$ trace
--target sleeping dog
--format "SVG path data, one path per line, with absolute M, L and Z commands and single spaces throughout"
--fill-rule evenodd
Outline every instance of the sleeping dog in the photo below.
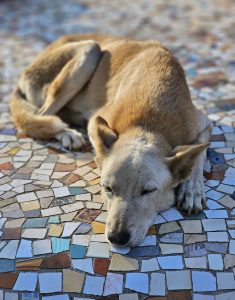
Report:
M 210 133 L 210 124 L 208 119 L 193 106 L 183 70 L 173 55 L 156 41 L 139 41 L 104 35 L 95 34 L 93 35 L 79 35 L 62 37 L 44 50 L 22 74 L 11 98 L 10 106 L 14 122 L 17 128 L 28 136 L 41 139 L 53 138 L 59 140 L 63 146 L 72 149 L 78 149 L 84 146 L 85 140 L 81 133 L 68 126 L 72 124 L 80 125 L 88 122 L 88 136 L 95 150 L 95 158 L 101 173 L 102 195 L 107 200 L 108 214 L 106 225 L 106 237 L 112 244 L 134 246 L 142 241 L 158 212 L 169 208 L 176 202 L 177 207 L 191 214 L 192 211 L 197 212 L 201 210 L 204 201 L 203 180 L 203 163 Z

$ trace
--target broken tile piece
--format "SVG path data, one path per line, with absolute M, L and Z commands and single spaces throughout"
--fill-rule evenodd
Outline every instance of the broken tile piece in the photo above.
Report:
M 96 257 L 105 258 L 109 258 L 109 244 L 96 242 L 90 242 L 86 256 L 89 257 Z
M 218 289 L 220 290 L 224 290 L 228 289 L 235 290 L 235 283 L 234 274 L 231 272 L 217 272 L 216 275 L 217 275 L 217 279 Z
M 177 231 L 181 229 L 179 225 L 174 221 L 172 222 L 166 223 L 161 225 L 159 229 L 159 234 L 165 234 L 171 232 Z
M 16 258 L 31 258 L 33 256 L 32 251 L 32 241 L 22 239 L 19 246 L 17 253 Z
M 150 284 L 150 288 L 149 295 L 160 296 L 165 296 L 165 274 L 159 273 L 155 272 L 157 273 L 151 273 Z
M 190 289 L 192 288 L 190 272 L 191 271 L 185 270 L 181 271 L 166 271 L 166 275 L 168 290 L 183 290 Z
M 70 255 L 72 259 L 79 259 L 84 258 L 87 250 L 88 249 L 84 246 L 72 244 L 70 246 Z
M 192 277 L 193 287 L 193 291 L 198 292 L 200 292 L 205 291 L 203 292 L 212 291 L 216 291 L 216 277 L 209 272 L 203 271 L 192 271 Z
M 35 291 L 37 282 L 37 273 L 33 272 L 20 272 L 16 282 L 13 288 L 13 290 L 26 291 Z
M 114 271 L 136 271 L 139 269 L 139 265 L 138 260 L 120 255 L 121 254 L 113 254 L 109 268 L 109 270 Z M 158 265 L 157 261 L 156 261 L 154 266 Z
M 69 249 L 70 240 L 68 239 L 52 237 L 51 239 L 52 245 L 52 249 L 53 253 L 57 253 L 65 251 L 68 251 Z
M 51 243 L 52 242 L 48 239 L 44 239 L 46 240 L 38 240 L 33 242 L 33 254 L 36 255 L 48 254 L 52 252 Z
M 94 274 L 93 263 L 92 258 L 87 258 L 83 259 L 72 259 L 72 265 L 74 269 L 78 269 L 78 270 L 92 274 Z
M 180 224 L 185 234 L 186 233 L 200 233 L 202 232 L 202 228 L 201 221 L 199 220 L 183 220 L 185 221 L 180 221 Z
M 62 290 L 62 273 L 58 272 L 52 272 L 48 273 L 39 273 L 39 280 L 40 292 L 43 293 L 50 293 L 61 292 Z M 52 283 L 53 281 L 53 285 Z
M 182 256 L 161 256 L 163 257 L 158 257 L 158 261 L 161 268 L 164 269 L 173 269 L 171 270 L 178 269 L 182 269 L 184 268 L 182 258 Z
M 220 254 L 208 254 L 209 268 L 213 270 L 223 270 L 223 262 L 222 255 Z
M 85 276 L 84 274 L 80 273 L 70 270 L 63 270 L 63 292 L 77 293 L 81 293 Z
M 112 273 L 107 273 L 107 274 L 105 282 L 103 295 L 105 296 L 115 294 L 121 294 L 123 290 L 123 276 L 122 274 Z
M 126 273 L 126 280 L 125 287 L 128 289 L 138 292 L 148 294 L 149 288 L 148 275 L 144 273 L 132 272 L 134 273 Z
M 105 278 L 103 277 L 99 277 L 86 275 L 85 284 L 83 291 L 84 294 L 101 295 L 103 294 L 103 289 Z
M 141 268 L 141 272 L 150 272 L 155 271 L 160 269 L 159 266 L 157 259 L 158 258 L 154 258 L 150 259 L 142 260 Z M 135 269 L 138 270 L 138 269 L 139 268 Z

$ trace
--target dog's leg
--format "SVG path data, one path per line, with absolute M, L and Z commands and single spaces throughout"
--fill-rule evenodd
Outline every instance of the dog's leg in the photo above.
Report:
M 193 210 L 196 214 L 197 213 L 202 210 L 205 203 L 205 198 L 203 176 L 203 169 L 204 161 L 206 157 L 206 151 L 204 151 L 198 158 L 193 168 L 190 178 L 185 181 L 186 182 L 181 183 L 177 189 L 176 198 L 176 203 L 177 207 L 185 211 L 190 215 Z M 209 141 L 211 126 L 209 121 L 202 113 L 198 112 L 199 123 L 200 127 L 200 133 L 197 139 L 198 143 L 204 143 Z
M 83 87 L 89 80 L 98 64 L 100 58 L 101 52 L 99 45 L 93 41 L 88 41 L 86 42 L 77 43 L 77 48 L 75 56 L 65 65 L 61 71 L 50 85 L 47 91 L 47 94 L 45 102 L 39 112 L 40 115 L 53 115 L 59 112 Z M 61 142 L 64 147 L 69 148 L 77 149 L 81 147 L 85 144 L 85 140 L 82 134 L 74 130 L 69 128 L 65 128 L 64 130 L 55 135 L 55 138 Z

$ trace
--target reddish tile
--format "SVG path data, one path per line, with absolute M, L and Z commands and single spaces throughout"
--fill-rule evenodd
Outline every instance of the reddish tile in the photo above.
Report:
M 54 171 L 59 172 L 74 171 L 77 167 L 76 163 L 70 163 L 66 164 L 62 163 L 57 163 L 55 167 Z
M 224 177 L 224 172 L 218 172 L 220 173 L 214 172 L 209 172 L 211 173 L 204 172 L 204 177 L 208 180 L 213 180 L 211 179 L 216 180 L 217 180 L 221 181 Z
M 214 72 L 214 73 L 202 75 L 199 76 L 194 78 L 194 82 L 192 85 L 196 88 L 210 87 L 214 87 L 220 84 L 221 83 L 226 83 L 227 81 L 226 75 L 222 72 Z
M 94 258 L 94 269 L 95 273 L 101 274 L 105 276 L 107 275 L 108 270 L 110 262 L 110 260 L 108 259 L 98 258 Z
M 211 135 L 210 140 L 210 142 L 222 141 L 226 141 L 225 137 L 222 133 L 221 135 Z
M 17 170 L 19 171 L 15 172 L 18 174 L 31 174 L 33 172 L 34 168 L 27 167 L 23 167 Z
M 79 175 L 75 174 L 71 173 L 73 174 L 69 174 L 65 176 L 58 180 L 62 183 L 66 185 L 69 185 L 77 181 L 81 178 Z
M 167 299 L 170 300 L 192 300 L 192 296 L 191 291 L 181 291 L 177 292 L 168 292 L 168 296 Z
M 83 209 L 75 218 L 75 220 L 82 221 L 82 222 L 91 223 L 101 212 L 99 210 L 89 209 Z
M 41 262 L 42 264 L 42 259 L 31 259 L 29 260 L 28 260 L 16 262 L 16 270 L 21 271 L 26 271 L 39 270 L 40 268 Z
M 97 168 L 97 166 L 95 162 L 92 162 L 87 165 L 87 166 L 91 167 L 93 169 Z
M 3 234 L 2 239 L 12 240 L 16 240 L 20 239 L 21 235 L 21 228 L 4 228 L 3 230 Z
M 13 169 L 13 167 L 12 163 L 8 162 L 6 163 L 0 164 L 0 170 L 9 170 Z
M 0 274 L 0 288 L 11 289 L 14 285 L 18 276 L 18 273 L 17 272 L 11 273 L 4 273 Z
M 63 252 L 65 253 L 61 253 L 44 258 L 41 265 L 41 269 L 63 269 L 70 268 L 71 266 L 71 260 L 69 255 L 68 252 Z

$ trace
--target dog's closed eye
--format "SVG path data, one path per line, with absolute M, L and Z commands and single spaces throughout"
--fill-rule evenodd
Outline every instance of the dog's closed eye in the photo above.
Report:
M 157 188 L 153 188 L 155 189 L 143 189 L 141 193 L 141 196 L 143 196 L 151 193 L 157 190 Z
M 103 187 L 105 191 L 105 192 L 109 193 L 113 193 L 113 191 L 111 187 L 109 186 L 104 186 L 103 184 Z

